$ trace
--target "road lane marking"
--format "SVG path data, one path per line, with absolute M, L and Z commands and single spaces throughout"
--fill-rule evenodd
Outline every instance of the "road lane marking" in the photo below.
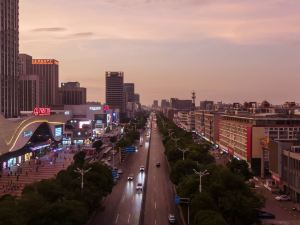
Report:
M 116 225 L 118 222 L 119 216 L 119 212 L 116 218 L 115 223 Z
M 157 222 L 155 218 L 155 225 L 157 225 Z
M 155 209 L 157 209 L 157 205 L 155 201 Z
M 128 221 L 128 225 L 130 222 L 131 214 L 129 214 Z

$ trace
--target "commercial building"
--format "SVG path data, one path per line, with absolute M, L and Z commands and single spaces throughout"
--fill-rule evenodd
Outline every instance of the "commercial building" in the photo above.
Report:
M 19 112 L 18 105 L 18 67 L 19 45 L 19 0 L 1 0 L 0 5 L 0 112 L 4 117 L 9 118 L 18 117 Z
M 33 74 L 32 57 L 32 56 L 25 54 L 20 54 L 19 57 L 19 61 L 20 75 L 18 85 L 18 92 L 19 110 L 22 111 L 32 111 L 35 107 L 39 107 L 40 106 L 39 95 L 39 76 Z
M 38 75 L 39 79 L 39 94 L 40 106 L 45 107 L 53 106 L 54 105 L 58 104 L 58 99 L 59 77 L 59 63 L 57 60 L 53 59 L 33 59 L 32 62 L 33 70 L 33 74 L 34 74 Z
M 268 188 L 272 190 L 272 188 L 278 188 L 290 195 L 292 199 L 298 203 L 300 203 L 300 141 L 278 141 L 270 140 L 267 147 L 269 152 L 270 171 L 272 179 L 272 183 Z
M 87 92 L 86 88 L 80 87 L 80 83 L 78 82 L 68 82 L 66 83 L 61 83 L 61 87 L 59 89 L 59 103 L 63 105 L 81 105 L 86 104 Z
M 170 107 L 170 102 L 168 100 L 164 99 L 161 101 L 161 108 L 166 108 Z
M 158 100 L 154 100 L 153 103 L 153 108 L 158 108 L 159 107 Z
M 134 101 L 138 104 L 140 104 L 140 95 L 136 93 L 134 95 Z
M 122 72 L 106 72 L 106 103 L 110 108 L 114 110 L 119 109 L 121 113 L 125 113 L 125 109 L 126 105 L 125 103 L 124 84 L 124 73 Z
M 193 109 L 193 101 L 191 100 L 182 100 L 175 98 L 171 98 L 171 106 L 173 109 L 182 110 L 187 110 L 189 111 Z
M 209 101 L 205 100 L 206 101 L 201 101 L 200 104 L 200 110 L 213 110 L 214 106 L 214 102 L 213 101 Z
M 135 84 L 133 83 L 124 83 L 124 87 L 126 102 L 135 102 Z
M 22 111 L 33 111 L 34 108 L 40 106 L 39 97 L 39 77 L 36 75 L 23 75 L 19 77 L 19 87 L 18 91 L 19 97 L 18 95 L 19 103 L 19 110 Z
M 268 153 L 264 148 L 262 143 L 265 138 L 280 141 L 293 141 L 298 139 L 296 137 L 300 131 L 300 117 L 292 117 L 280 115 L 259 116 L 257 115 L 223 115 L 220 120 L 219 129 L 219 138 L 218 143 L 223 150 L 240 159 L 246 160 L 251 166 L 253 171 L 258 174 L 264 175 L 268 169 L 269 159 Z

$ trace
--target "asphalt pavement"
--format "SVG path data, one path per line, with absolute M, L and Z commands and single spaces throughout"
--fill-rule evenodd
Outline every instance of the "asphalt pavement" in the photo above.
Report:
M 123 225 L 127 224 L 134 225 L 138 225 L 139 223 L 141 211 L 143 192 L 136 192 L 136 186 L 138 182 L 144 184 L 145 178 L 147 171 L 144 173 L 139 172 L 140 166 L 145 166 L 149 144 L 149 142 L 143 134 L 143 147 L 139 147 L 138 152 L 134 153 L 128 153 L 126 159 L 119 168 L 123 170 L 123 175 L 122 173 L 121 178 L 114 187 L 112 193 L 108 196 L 106 198 L 103 203 L 105 209 L 96 213 L 89 224 L 94 225 Z M 134 180 L 130 182 L 126 180 L 130 173 L 134 175 Z
M 160 134 L 157 128 L 155 120 L 152 125 L 152 129 L 150 153 L 149 166 L 147 173 L 148 177 L 147 186 L 147 190 L 145 202 L 145 209 L 143 219 L 144 217 L 143 225 L 165 225 L 169 224 L 168 217 L 168 213 L 175 214 L 177 221 L 179 217 L 178 212 L 175 203 L 175 196 L 173 190 L 173 186 L 169 178 L 169 171 L 167 162 L 166 158 L 164 154 L 164 148 Z M 160 167 L 156 167 L 156 162 L 160 162 Z M 182 224 L 178 220 L 177 224 Z

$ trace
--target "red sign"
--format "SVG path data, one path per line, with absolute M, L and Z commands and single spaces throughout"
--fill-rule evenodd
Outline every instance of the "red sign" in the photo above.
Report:
M 108 111 L 110 109 L 109 106 L 110 105 L 104 105 L 103 108 L 104 111 Z
M 49 116 L 51 113 L 51 109 L 49 108 L 42 108 L 36 107 L 33 111 L 33 115 L 38 116 Z

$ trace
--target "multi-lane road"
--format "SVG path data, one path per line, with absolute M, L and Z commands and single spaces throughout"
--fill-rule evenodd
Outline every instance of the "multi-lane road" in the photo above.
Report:
M 104 209 L 105 210 L 97 212 L 90 222 L 91 225 L 124 225 L 128 224 L 133 225 L 139 225 L 143 224 L 148 225 L 161 225 L 168 224 L 168 213 L 174 213 L 178 219 L 178 217 L 174 202 L 174 195 L 172 185 L 169 180 L 169 175 L 167 162 L 164 155 L 164 148 L 158 131 L 156 127 L 156 121 L 152 119 L 151 141 L 144 133 L 143 138 L 143 146 L 139 148 L 138 152 L 129 154 L 120 167 L 124 172 L 121 178 L 114 187 L 112 193 L 103 201 Z M 136 191 L 136 187 L 137 183 L 148 184 L 142 193 Z M 130 174 L 134 174 L 134 180 L 131 182 L 126 179 Z M 141 166 L 146 166 L 144 174 L 139 170 Z M 156 162 L 160 162 L 161 166 L 157 169 Z M 147 163 L 147 157 L 149 157 L 149 167 L 146 167 Z

